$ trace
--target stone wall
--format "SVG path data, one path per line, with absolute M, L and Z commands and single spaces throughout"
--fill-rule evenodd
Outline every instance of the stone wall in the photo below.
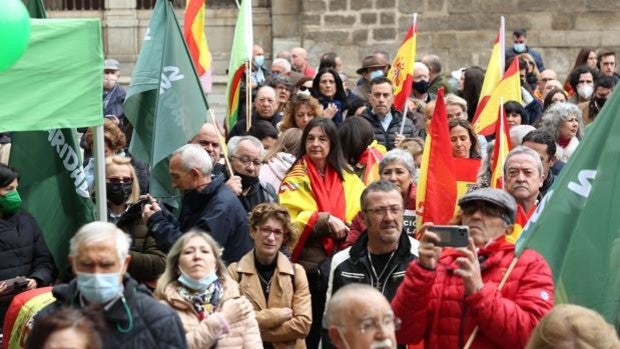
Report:
M 441 56 L 445 66 L 445 71 L 458 69 L 463 66 L 478 65 L 485 67 L 488 63 L 492 43 L 499 27 L 499 17 L 505 15 L 507 40 L 510 45 L 512 29 L 523 27 L 528 29 L 528 44 L 542 54 L 546 66 L 556 70 L 562 79 L 570 69 L 579 50 L 583 47 L 606 47 L 620 51 L 620 1 L 616 0 L 303 0 L 301 20 L 302 44 L 310 51 L 311 63 L 317 66 L 320 53 L 331 51 L 339 53 L 345 63 L 345 71 L 353 75 L 362 58 L 374 50 L 381 49 L 394 55 L 412 20 L 412 12 L 418 12 L 417 59 L 428 52 Z

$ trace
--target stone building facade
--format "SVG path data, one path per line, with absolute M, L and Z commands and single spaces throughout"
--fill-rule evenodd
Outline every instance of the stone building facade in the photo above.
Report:
M 411 21 L 413 11 L 418 13 L 417 58 L 426 53 L 436 53 L 443 59 L 446 71 L 469 65 L 487 66 L 492 44 L 498 29 L 500 16 L 505 15 L 507 40 L 514 28 L 528 28 L 528 43 L 542 53 L 546 66 L 557 70 L 562 80 L 570 69 L 578 51 L 583 47 L 605 47 L 620 51 L 620 1 L 615 0 L 335 0 L 253 0 L 254 42 L 263 46 L 268 60 L 279 51 L 300 45 L 309 50 L 310 62 L 316 66 L 321 53 L 334 50 L 343 58 L 345 73 L 353 77 L 361 59 L 374 50 L 384 50 L 393 55 L 402 40 Z M 104 10 L 64 10 L 50 11 L 50 17 L 99 17 L 102 21 L 104 48 L 107 55 L 119 59 L 123 64 L 123 74 L 129 77 L 140 48 L 140 44 L 152 11 L 140 7 L 146 0 L 89 0 L 103 2 Z M 224 83 L 237 12 L 235 0 L 207 0 L 205 30 L 213 57 L 217 82 Z M 174 0 L 181 24 L 184 0 Z M 67 2 L 76 0 L 44 0 L 48 2 Z

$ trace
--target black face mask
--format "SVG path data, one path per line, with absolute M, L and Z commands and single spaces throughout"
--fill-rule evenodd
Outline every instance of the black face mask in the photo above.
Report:
M 419 80 L 421 81 L 415 82 L 413 84 L 413 89 L 418 92 L 418 93 L 423 94 L 427 92 L 429 87 L 429 82 L 424 80 Z
M 121 205 L 127 202 L 132 192 L 132 183 L 106 183 L 106 189 L 107 199 L 112 203 L 116 205 Z
M 259 182 L 259 179 L 260 178 L 251 176 L 240 174 L 235 174 L 241 178 L 242 187 L 244 190 L 249 188 Z

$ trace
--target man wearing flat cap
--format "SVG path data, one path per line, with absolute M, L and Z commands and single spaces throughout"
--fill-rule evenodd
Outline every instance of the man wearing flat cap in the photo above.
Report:
M 122 129 L 125 124 L 125 118 L 123 106 L 124 100 L 127 92 L 121 87 L 118 81 L 120 77 L 120 63 L 114 59 L 106 59 L 104 63 L 103 100 L 104 117 L 111 119 Z
M 370 83 L 375 77 L 385 76 L 389 65 L 388 63 L 383 61 L 375 55 L 371 55 L 365 57 L 362 61 L 362 66 L 356 70 L 357 74 L 361 75 L 362 79 L 359 81 L 357 86 L 350 91 L 352 95 L 350 99 L 355 99 L 367 102 L 371 87 Z
M 466 194 L 458 202 L 460 210 L 455 220 L 457 224 L 468 226 L 470 230 L 469 245 L 465 248 L 439 248 L 440 237 L 433 232 L 433 223 L 424 224 L 420 230 L 422 235 L 419 247 L 419 258 L 409 265 L 405 278 L 392 302 L 395 316 L 401 318 L 403 324 L 397 334 L 398 343 L 415 343 L 424 340 L 425 348 L 462 348 L 477 328 L 471 348 L 522 348 L 526 345 L 529 335 L 542 317 L 552 308 L 554 288 L 550 269 L 543 257 L 533 250 L 525 250 L 519 257 L 513 270 L 509 270 L 512 261 L 516 258 L 514 245 L 506 241 L 506 236 L 512 232 L 518 205 L 510 194 L 502 190 L 491 188 L 482 188 Z M 508 272 L 503 288 L 498 287 Z

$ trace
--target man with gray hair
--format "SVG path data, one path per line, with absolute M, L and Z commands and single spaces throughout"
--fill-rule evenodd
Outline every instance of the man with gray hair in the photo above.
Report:
M 212 166 L 211 159 L 199 145 L 193 144 L 186 144 L 172 154 L 169 165 L 169 171 L 173 187 L 181 191 L 183 195 L 178 219 L 149 196 L 150 203 L 144 205 L 143 212 L 143 218 L 150 232 L 155 238 L 159 249 L 166 252 L 181 235 L 192 228 L 197 227 L 208 232 L 223 248 L 222 258 L 227 263 L 236 262 L 251 249 L 251 245 L 248 232 L 246 211 L 232 192 L 224 185 L 225 179 L 223 174 L 212 177 Z
M 428 67 L 423 63 L 419 62 L 415 62 L 414 67 L 414 71 L 411 97 L 415 99 L 424 103 L 427 103 L 434 99 L 434 95 L 431 95 L 428 90 L 430 85 L 429 83 L 430 79 L 430 71 Z
M 439 88 L 444 86 L 445 94 L 452 93 L 452 86 L 448 82 L 445 76 L 441 74 L 442 70 L 442 65 L 440 59 L 437 55 L 432 54 L 428 54 L 423 57 L 421 61 L 424 64 L 429 68 L 429 72 L 430 80 L 428 90 L 429 93 L 436 95 Z
M 388 301 L 379 291 L 369 285 L 361 284 L 350 284 L 337 291 L 327 304 L 326 321 L 330 338 L 336 348 L 341 349 L 392 349 L 396 348 L 395 330 L 399 327 L 400 321 L 395 317 Z
M 241 191 L 237 196 L 245 209 L 249 214 L 255 206 L 261 203 L 270 203 L 278 201 L 275 189 L 271 185 L 259 182 L 259 175 L 264 153 L 264 149 L 261 141 L 252 136 L 237 136 L 231 138 L 228 143 L 228 149 L 232 168 L 235 176 L 240 178 L 241 182 Z
M 515 224 L 523 228 L 536 209 L 540 197 L 540 188 L 542 187 L 545 177 L 543 170 L 543 166 L 540 155 L 532 149 L 524 146 L 517 146 L 509 152 L 504 163 L 503 180 L 505 189 L 509 194 L 513 196 L 517 203 L 517 216 Z M 521 229 L 516 229 L 507 239 L 515 243 L 521 232 Z
M 35 327 L 38 320 L 52 314 L 61 307 L 84 308 L 88 306 L 100 312 L 107 325 L 101 336 L 105 348 L 147 348 L 151 347 L 186 348 L 185 332 L 182 323 L 175 311 L 152 298 L 150 292 L 138 283 L 126 272 L 131 258 L 129 254 L 130 238 L 113 224 L 105 222 L 92 222 L 82 227 L 70 241 L 69 261 L 76 277 L 67 284 L 61 284 L 54 287 L 52 293 L 56 300 L 40 311 L 35 318 Z

